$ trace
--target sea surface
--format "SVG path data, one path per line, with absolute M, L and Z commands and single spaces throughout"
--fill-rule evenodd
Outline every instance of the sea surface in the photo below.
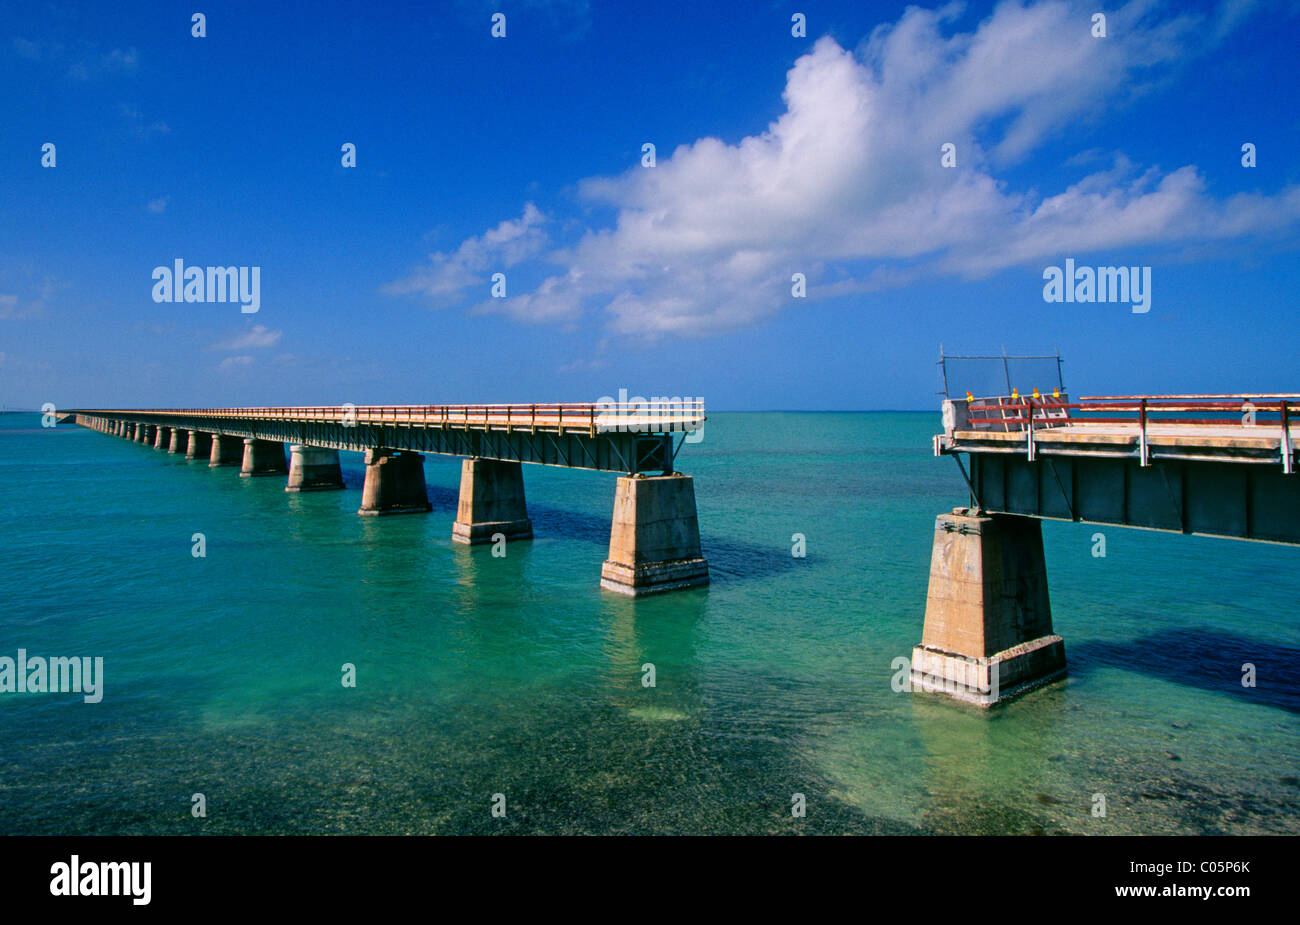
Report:
M 967 501 L 956 463 L 930 456 L 937 413 L 716 413 L 677 464 L 694 478 L 711 587 L 634 601 L 600 589 L 616 476 L 525 466 L 526 491 L 536 539 L 509 544 L 504 557 L 451 543 L 460 460 L 426 458 L 432 514 L 359 518 L 361 456 L 342 454 L 347 491 L 286 494 L 282 477 L 250 478 L 70 425 L 42 429 L 38 415 L 0 415 L 0 655 L 103 656 L 105 683 L 99 704 L 75 694 L 0 693 L 0 833 L 1290 833 L 1300 833 L 1300 549 L 1050 521 L 1043 525 L 1055 627 L 1066 641 L 1070 678 L 991 712 L 893 690 L 894 664 L 921 638 L 934 516 Z M 342 686 L 343 664 L 356 666 L 356 688 Z M 194 533 L 205 535 L 206 557 L 193 556 Z M 1255 665 L 1256 686 L 1242 686 L 1244 664 Z M 796 533 L 805 536 L 806 557 L 792 556 Z M 655 687 L 642 686 L 644 665 L 654 664 Z M 204 794 L 206 817 L 193 815 L 194 794 Z M 1092 556 L 1098 531 L 1105 536 L 1106 557 Z M 505 817 L 492 815 L 495 793 L 504 796 Z M 800 793 L 807 815 L 791 814 Z

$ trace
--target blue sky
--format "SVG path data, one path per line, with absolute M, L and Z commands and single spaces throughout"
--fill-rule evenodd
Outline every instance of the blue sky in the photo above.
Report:
M 6 407 L 541 401 L 590 401 L 617 393 L 703 396 L 711 409 L 933 408 L 939 342 L 952 352 L 1062 352 L 1073 392 L 1293 391 L 1300 232 L 1300 17 L 1291 3 L 1133 3 L 1106 9 L 1106 38 L 1091 35 L 1094 4 L 1016 3 L 911 7 L 874 3 L 713 4 L 468 2 L 436 4 L 201 4 L 208 35 L 191 37 L 190 9 L 164 4 L 8 4 L 0 21 L 0 396 Z M 1043 301 L 1043 270 L 1065 262 L 1152 267 L 1151 311 L 1135 315 L 1126 304 L 1054 304 Z M 188 265 L 260 266 L 261 308 L 252 315 L 229 303 L 154 303 L 152 270 L 180 258 Z M 506 299 L 489 295 L 494 272 L 506 274 Z M 506 38 L 491 37 L 491 15 L 506 14 Z M 791 36 L 792 13 L 806 15 L 807 37 Z M 357 167 L 341 166 L 343 143 L 356 144 Z M 942 167 L 940 145 L 955 144 L 957 166 Z M 56 144 L 56 167 L 40 166 L 44 143 Z M 1257 167 L 1243 168 L 1241 146 L 1256 145 Z M 806 275 L 807 297 L 791 295 L 793 273 Z M 643 143 L 656 144 L 656 166 L 641 166 Z

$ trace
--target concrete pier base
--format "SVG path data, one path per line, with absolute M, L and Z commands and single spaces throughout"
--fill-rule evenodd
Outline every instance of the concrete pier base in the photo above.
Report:
M 155 436 L 153 442 L 154 449 L 162 449 L 167 447 L 170 441 L 170 428 L 158 425 L 155 429 Z
M 532 524 L 527 514 L 521 463 L 517 462 L 473 458 L 463 460 L 457 518 L 453 525 L 452 541 L 473 545 L 493 542 L 494 535 L 501 534 L 508 540 L 533 538 Z
M 189 431 L 181 428 L 172 428 L 168 449 L 169 454 L 181 454 L 187 452 L 189 440 Z
M 601 588 L 636 596 L 708 584 L 708 566 L 701 551 L 692 477 L 677 474 L 656 477 L 626 476 L 618 478 L 613 515 L 609 555 L 602 568 Z
M 342 479 L 338 450 L 291 443 L 289 447 L 290 458 L 288 479 L 285 491 L 291 492 L 343 489 L 344 485 Z
M 912 652 L 911 677 L 913 689 L 947 694 L 959 700 L 986 708 L 1066 676 L 1064 640 L 1053 632 L 1040 521 L 1026 517 L 972 514 L 967 508 L 959 508 L 936 519 L 923 640 Z
M 209 466 L 214 467 L 242 465 L 243 459 L 243 438 L 219 434 L 213 434 L 211 440 L 211 449 L 209 457 Z
M 211 454 L 212 435 L 206 432 L 190 430 L 186 451 L 186 459 L 209 459 Z
M 240 477 L 247 477 L 283 474 L 287 472 L 284 447 L 283 443 L 253 438 L 244 438 L 244 442 Z
M 137 424 L 135 438 L 137 443 L 145 444 L 149 441 L 150 425 Z
M 362 504 L 357 513 L 363 515 L 373 515 L 426 512 L 432 509 L 428 500 L 423 467 L 423 457 L 418 453 L 379 448 L 367 450 L 365 454 L 365 475 Z

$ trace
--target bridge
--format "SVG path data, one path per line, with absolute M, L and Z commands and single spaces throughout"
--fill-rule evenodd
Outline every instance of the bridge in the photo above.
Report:
M 970 491 L 970 503 L 936 519 L 923 640 L 913 651 L 911 674 L 914 687 L 944 693 L 986 707 L 1065 676 L 1064 640 L 1053 632 L 1040 520 L 1053 519 L 1300 545 L 1300 491 L 1292 419 L 1300 405 L 1300 394 L 1088 396 L 1072 402 L 1058 387 L 1050 396 L 1033 393 L 947 399 L 943 403 L 943 433 L 933 436 L 933 454 L 955 458 Z
M 240 476 L 283 476 L 289 492 L 344 489 L 338 451 L 364 452 L 365 474 L 359 515 L 429 512 L 422 454 L 463 456 L 457 516 L 452 529 L 452 541 L 473 544 L 530 539 L 534 532 L 527 511 L 521 463 L 621 473 L 616 486 L 609 554 L 602 567 L 601 587 L 634 596 L 708 584 L 708 567 L 700 546 L 693 478 L 675 470 L 675 459 L 689 433 L 698 431 L 706 419 L 702 401 L 670 399 L 628 403 L 269 407 L 157 409 L 69 409 L 61 413 L 83 427 L 207 463 L 210 468 L 240 466 Z

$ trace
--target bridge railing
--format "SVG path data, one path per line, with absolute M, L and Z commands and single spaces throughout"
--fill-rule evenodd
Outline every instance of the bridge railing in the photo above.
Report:
M 609 431 L 653 433 L 697 430 L 706 419 L 703 401 L 692 399 L 638 403 L 629 402 L 431 405 L 377 405 L 280 406 L 156 409 L 115 409 L 99 410 L 93 413 L 122 416 L 171 416 L 339 423 L 343 425 L 364 424 L 390 424 L 503 430 L 526 429 L 586 430 L 593 434 Z
M 1300 405 L 1300 394 L 1084 396 L 1076 401 L 1014 396 L 968 400 L 966 422 L 972 430 L 1023 430 L 1065 425 L 1137 424 L 1141 429 L 1150 424 L 1241 426 L 1289 422 Z
M 1085 396 L 1073 402 L 1065 396 L 967 398 L 964 413 L 952 413 L 953 427 L 946 426 L 950 411 L 945 407 L 945 428 L 950 438 L 957 429 L 1025 434 L 1028 458 L 1035 459 L 1035 433 L 1045 428 L 1087 426 L 1134 432 L 1137 439 L 1137 455 L 1142 466 L 1148 465 L 1150 428 L 1162 426 L 1239 427 L 1246 429 L 1259 426 L 1278 429 L 1279 451 L 1285 473 L 1292 472 L 1291 421 L 1300 404 L 1300 394 L 1242 394 L 1222 395 L 1171 395 Z

